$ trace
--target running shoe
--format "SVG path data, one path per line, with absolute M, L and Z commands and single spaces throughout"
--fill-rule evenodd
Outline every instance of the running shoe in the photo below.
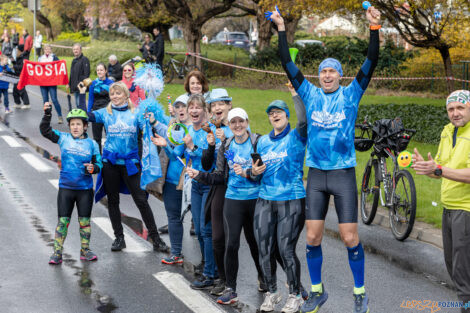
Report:
M 55 265 L 58 265 L 62 263 L 62 254 L 58 253 L 55 253 L 50 257 L 49 264 Z
M 165 253 L 169 253 L 170 251 L 170 249 L 162 239 L 158 237 L 153 243 L 153 250 Z
M 217 299 L 217 303 L 226 305 L 233 304 L 237 302 L 238 302 L 237 293 L 231 288 L 226 288 L 222 296 L 221 296 Z
M 5 114 L 7 114 L 11 113 L 11 110 L 8 108 L 5 109 Z
M 282 298 L 279 292 L 272 293 L 268 292 L 266 292 L 264 296 L 264 300 L 261 306 L 260 307 L 260 311 L 265 312 L 270 312 L 274 310 L 276 304 L 280 302 Z
M 307 300 L 309 295 L 308 293 L 304 288 L 302 284 L 300 286 L 300 292 L 303 299 L 303 300 Z
M 168 232 L 168 225 L 164 225 L 166 226 L 163 226 L 159 228 L 158 227 L 158 231 L 161 233 L 159 234 L 167 234 Z
M 16 104 L 16 102 L 13 106 L 13 108 L 18 109 L 22 108 L 21 107 L 21 104 Z
M 221 279 L 216 279 L 214 282 L 214 287 L 211 289 L 210 294 L 216 296 L 221 296 L 224 292 L 226 288 L 225 287 L 225 281 Z
M 203 275 L 191 283 L 190 287 L 194 289 L 198 289 L 198 290 L 202 289 L 206 289 L 212 287 L 214 284 L 214 280 L 211 278 Z
M 184 258 L 181 254 L 181 256 L 171 255 L 171 256 L 167 258 L 163 258 L 161 261 L 161 263 L 169 265 L 180 264 L 182 264 L 184 260 Z
M 281 312 L 284 313 L 296 313 L 300 310 L 299 309 L 303 302 L 301 295 L 290 294 L 288 297 L 286 302 Z
M 22 107 L 22 109 L 30 109 L 31 108 L 30 104 L 24 104 Z
M 80 258 L 81 260 L 92 261 L 96 261 L 98 259 L 96 255 L 89 249 L 81 249 L 80 252 Z
M 362 293 L 364 294 L 354 294 L 354 303 L 355 301 L 354 309 L 354 313 L 369 313 L 368 303 L 369 301 L 368 297 L 366 293 Z
M 263 292 L 264 293 L 268 291 L 268 289 L 267 285 L 262 277 L 259 276 L 258 279 L 258 290 L 259 292 Z
M 115 239 L 111 247 L 111 250 L 114 251 L 120 251 L 125 248 L 126 248 L 126 242 L 125 244 L 124 236 L 120 236 Z
M 324 286 L 323 288 L 323 292 L 319 293 L 320 292 L 310 292 L 309 295 L 308 299 L 304 302 L 300 309 L 301 313 L 314 313 L 318 312 L 319 308 L 326 302 L 328 298 L 328 293 L 324 290 Z
M 204 265 L 204 261 L 200 261 L 202 262 L 198 265 L 194 266 L 194 271 L 195 275 L 202 275 L 203 273 Z

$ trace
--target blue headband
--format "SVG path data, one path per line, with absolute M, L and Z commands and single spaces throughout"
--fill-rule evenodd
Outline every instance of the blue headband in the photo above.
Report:
M 335 69 L 340 75 L 342 78 L 343 74 L 342 67 L 340 63 L 337 59 L 331 58 L 327 58 L 322 61 L 319 66 L 319 72 L 318 70 L 319 75 L 322 70 L 329 67 Z

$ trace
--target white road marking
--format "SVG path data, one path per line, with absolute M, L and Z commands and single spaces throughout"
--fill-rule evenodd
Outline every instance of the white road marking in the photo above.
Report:
M 52 186 L 53 186 L 57 189 L 59 189 L 59 180 L 57 179 L 49 179 L 48 181 L 50 182 Z
M 15 148 L 17 147 L 21 147 L 21 145 L 14 137 L 6 135 L 2 136 L 1 136 L 4 141 L 11 147 Z
M 123 224 L 124 228 L 124 232 L 126 245 L 126 248 L 121 251 L 126 252 L 142 252 L 151 251 L 151 247 L 144 244 L 135 239 L 126 228 Z M 101 217 L 96 217 L 91 220 L 104 231 L 111 239 L 115 239 L 114 233 L 111 222 L 110 222 L 109 218 Z
M 214 306 L 213 300 L 210 300 L 201 293 L 197 291 L 190 288 L 189 283 L 183 276 L 179 274 L 165 271 L 154 274 L 152 275 L 158 280 L 174 295 L 187 306 L 191 310 L 196 313 L 217 313 L 226 312 L 218 308 L 215 304 Z
M 20 154 L 23 159 L 34 168 L 40 172 L 45 172 L 50 171 L 53 169 L 52 168 L 32 153 L 22 153 Z

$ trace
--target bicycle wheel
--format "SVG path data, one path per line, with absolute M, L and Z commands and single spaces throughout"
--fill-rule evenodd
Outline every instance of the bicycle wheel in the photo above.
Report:
M 163 70 L 164 82 L 166 84 L 168 84 L 173 80 L 175 73 L 174 69 L 172 65 L 171 61 L 169 62 L 163 66 Z
M 412 175 L 406 170 L 400 170 L 396 177 L 395 193 L 393 196 L 393 205 L 389 212 L 391 230 L 396 239 L 402 241 L 408 237 L 412 230 L 414 224 L 416 212 L 416 191 L 414 181 Z
M 361 216 L 363 223 L 367 225 L 371 224 L 375 217 L 377 210 L 379 195 L 380 181 L 378 176 L 377 178 L 378 168 L 377 160 L 375 159 L 369 162 L 364 171 L 361 186 L 361 194 L 360 198 Z

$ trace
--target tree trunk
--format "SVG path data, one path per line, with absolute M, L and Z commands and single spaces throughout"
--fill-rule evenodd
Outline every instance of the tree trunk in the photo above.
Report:
M 264 15 L 264 12 L 259 8 L 258 8 L 256 16 L 258 25 L 258 38 L 257 47 L 258 51 L 260 51 L 267 47 L 269 47 L 272 35 L 271 26 L 272 28 L 271 22 L 266 19 Z
M 54 38 L 51 24 L 48 18 L 41 13 L 41 11 L 36 11 L 36 15 L 38 22 L 42 24 L 45 28 L 45 30 L 46 36 L 48 41 L 52 41 Z
M 196 25 L 189 20 L 187 20 L 183 25 L 183 35 L 186 42 L 188 52 L 199 54 L 201 50 L 200 49 L 200 41 L 202 37 L 201 27 Z M 200 58 L 192 57 L 188 60 L 189 65 L 195 65 L 202 70 L 202 61 Z
M 299 17 L 290 19 L 291 18 L 287 18 L 285 21 L 286 33 L 287 40 L 289 44 L 292 44 L 294 41 L 295 36 L 295 32 L 297 28 L 297 26 L 300 20 L 300 15 Z
M 441 55 L 444 65 L 445 73 L 446 77 L 453 77 L 452 63 L 449 51 L 449 47 L 447 45 L 443 45 L 443 46 L 437 48 L 439 51 Z M 447 80 L 447 85 L 448 93 L 451 93 L 454 89 L 454 80 Z

